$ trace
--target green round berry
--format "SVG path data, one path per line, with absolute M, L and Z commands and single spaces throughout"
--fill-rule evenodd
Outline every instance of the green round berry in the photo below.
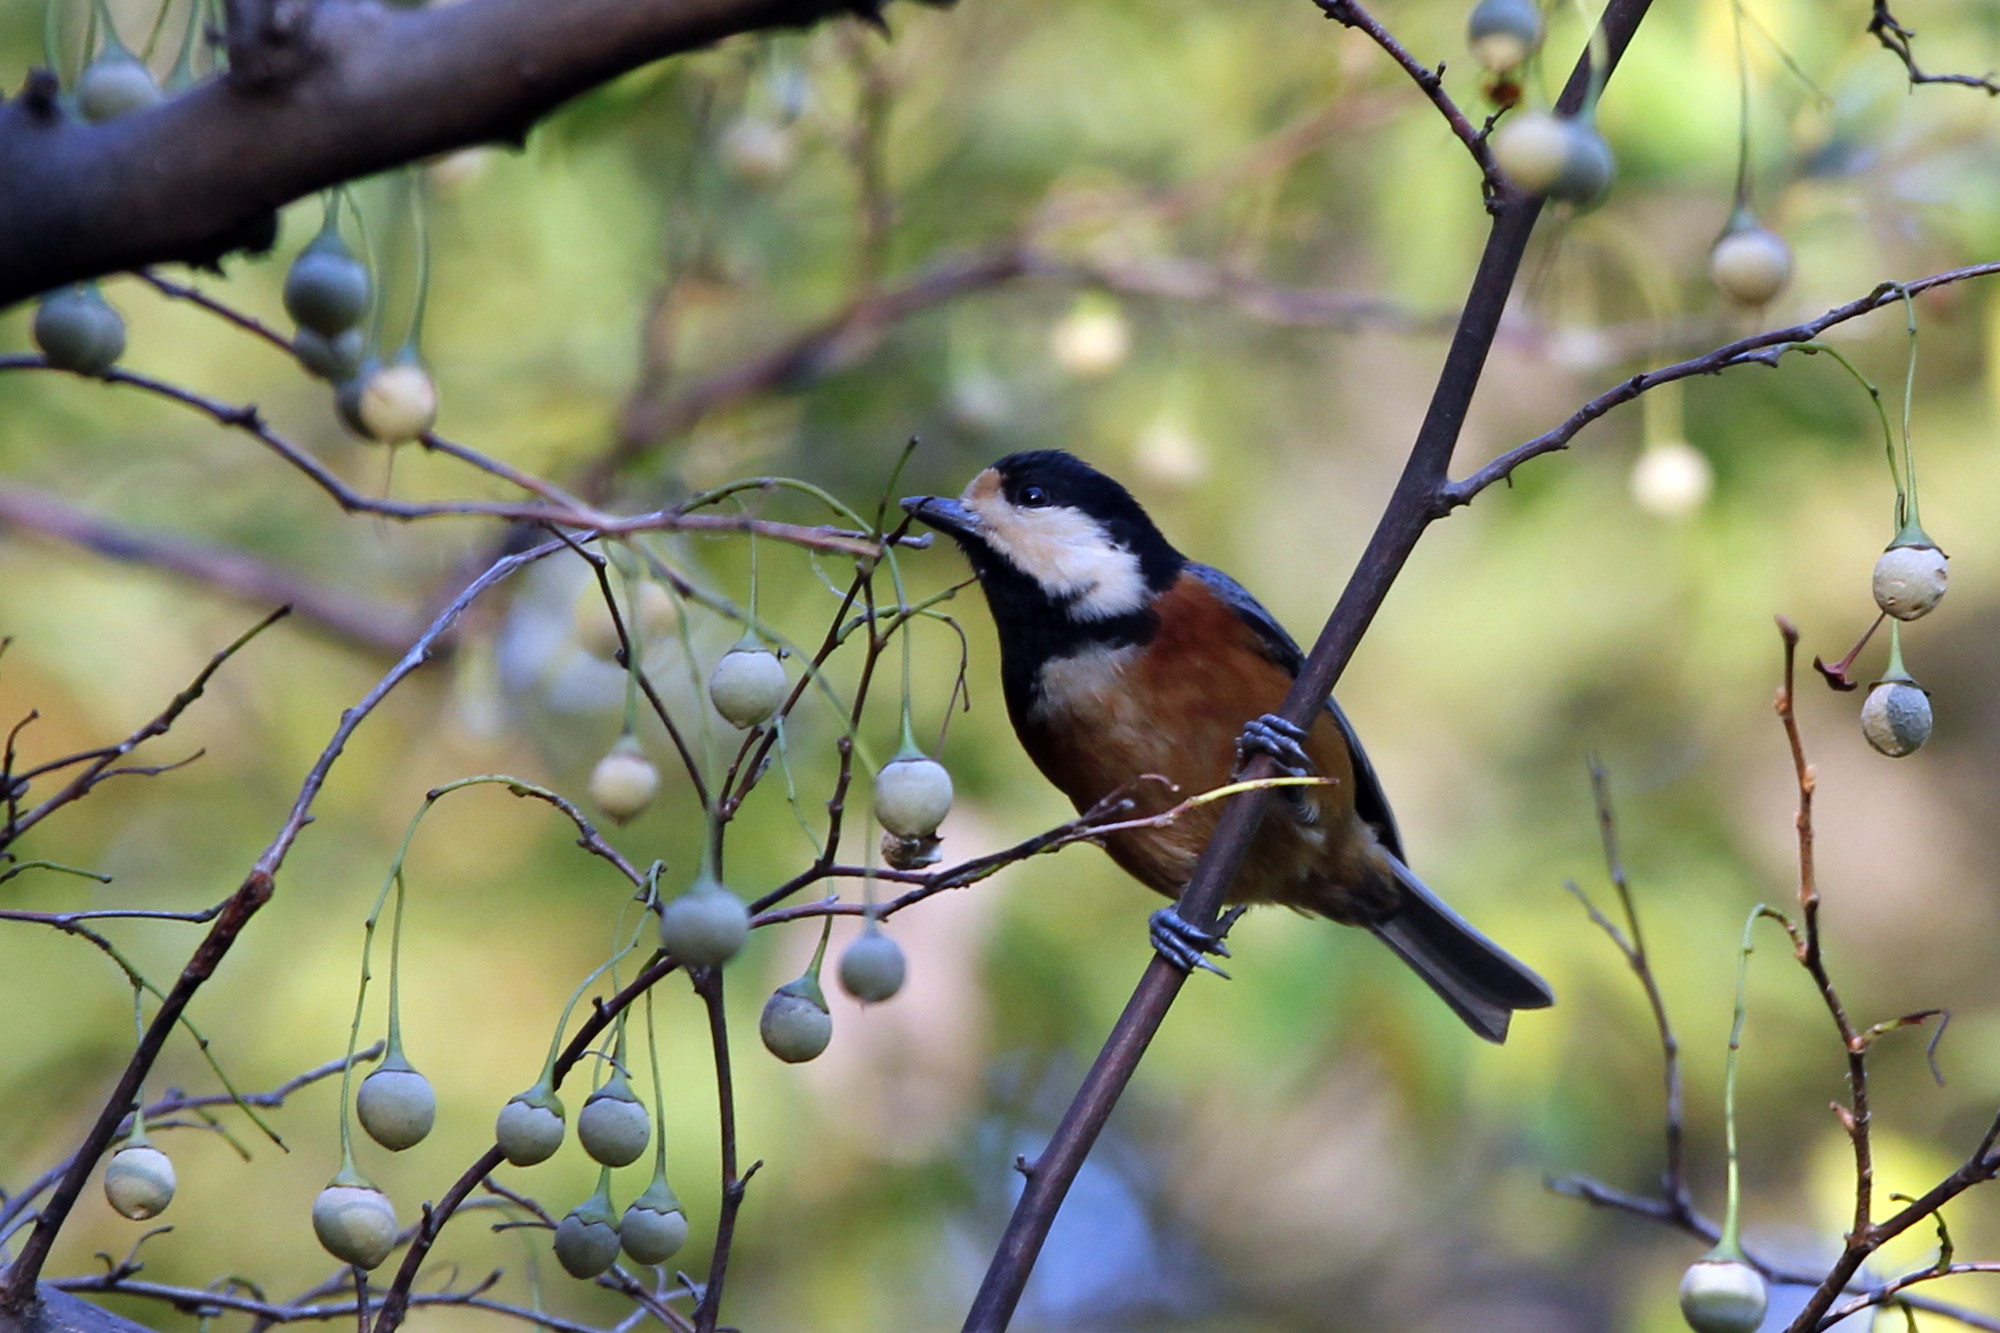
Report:
M 298 325 L 330 338 L 356 326 L 368 310 L 372 286 L 366 266 L 351 253 L 336 231 L 323 230 L 295 259 L 286 276 L 283 292 L 284 307 Z
M 828 1047 L 834 1025 L 819 986 L 809 977 L 802 977 L 776 990 L 768 999 L 760 1017 L 760 1036 L 771 1053 L 787 1063 L 803 1063 L 816 1058 Z
M 783 664 L 773 652 L 759 648 L 737 648 L 724 655 L 718 662 L 709 679 L 710 698 L 717 711 L 734 726 L 746 729 L 767 722 L 782 705 L 790 687 Z
M 163 93 L 146 65 L 128 50 L 110 49 L 98 56 L 79 75 L 75 89 L 76 106 L 86 121 L 100 123 L 149 109 L 162 101 Z
M 671 955 L 685 964 L 716 967 L 738 954 L 748 938 L 749 916 L 745 903 L 732 892 L 711 880 L 700 881 L 662 909 L 660 925 L 661 946 Z
M 432 1129 L 436 1113 L 436 1096 L 427 1079 L 413 1068 L 400 1062 L 395 1065 L 386 1064 L 365 1078 L 356 1096 L 356 1111 L 364 1129 L 378 1144 L 393 1151 L 402 1151 L 422 1141 Z
M 882 1002 L 899 992 L 905 978 L 906 966 L 903 950 L 890 938 L 871 924 L 865 932 L 848 945 L 839 959 L 838 974 L 842 987 L 852 996 L 864 1002 Z
M 1719 1258 L 1711 1255 L 1692 1264 L 1684 1275 L 1679 1288 L 1679 1302 L 1685 1318 L 1695 1333 L 1755 1333 L 1762 1323 L 1769 1297 L 1764 1278 L 1746 1263 L 1734 1258 Z
M 495 1132 L 496 1142 L 509 1162 L 517 1167 L 533 1165 L 548 1159 L 559 1148 L 564 1136 L 564 1107 L 552 1091 L 539 1086 L 514 1097 L 503 1107 L 497 1119 Z
M 126 348 L 126 333 L 123 318 L 101 295 L 93 283 L 60 288 L 40 298 L 33 324 L 33 339 L 51 366 L 83 375 L 101 375 L 115 364 Z
M 579 1114 L 578 1135 L 586 1151 L 593 1159 L 606 1166 L 620 1167 L 637 1160 L 649 1143 L 651 1131 L 650 1119 L 644 1107 L 634 1095 L 622 1075 L 615 1076 L 590 1096 Z

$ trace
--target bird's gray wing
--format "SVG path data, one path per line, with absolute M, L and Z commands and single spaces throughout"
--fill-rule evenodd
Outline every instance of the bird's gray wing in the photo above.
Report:
M 1191 561 L 1186 571 L 1205 584 L 1256 632 L 1268 655 L 1295 677 L 1303 665 L 1305 655 L 1295 640 L 1246 588 L 1221 570 Z M 1325 705 L 1349 746 L 1356 786 L 1355 803 L 1357 815 L 1375 828 L 1384 846 L 1400 860 L 1406 860 L 1395 819 L 1379 779 L 1354 728 L 1335 700 L 1329 695 Z

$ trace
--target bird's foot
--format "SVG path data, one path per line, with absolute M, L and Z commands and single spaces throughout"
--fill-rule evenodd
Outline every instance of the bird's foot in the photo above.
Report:
M 1239 770 L 1257 755 L 1267 756 L 1275 762 L 1282 776 L 1298 778 L 1315 776 L 1315 769 L 1302 747 L 1307 735 L 1305 730 L 1274 714 L 1267 713 L 1246 724 L 1237 742 L 1236 751 Z
M 1245 725 L 1236 745 L 1238 773 L 1256 754 L 1270 757 L 1278 767 L 1280 776 L 1295 778 L 1316 777 L 1316 772 L 1303 747 L 1307 732 L 1275 714 L 1265 714 Z M 1294 816 L 1302 823 L 1316 823 L 1319 810 L 1305 787 L 1289 786 L 1283 789 L 1285 799 Z
M 1149 917 L 1149 935 L 1155 951 L 1183 972 L 1191 973 L 1198 968 L 1209 971 L 1227 980 L 1230 975 L 1207 960 L 1206 954 L 1226 958 L 1231 956 L 1223 937 L 1246 908 L 1238 906 L 1223 915 L 1213 932 L 1200 930 L 1181 917 L 1174 907 L 1160 908 Z

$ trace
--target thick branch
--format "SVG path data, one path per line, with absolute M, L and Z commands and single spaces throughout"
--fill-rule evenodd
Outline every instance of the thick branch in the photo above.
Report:
M 482 0 L 412 9 L 358 0 L 231 0 L 230 46 L 236 75 L 202 84 L 148 112 L 95 126 L 49 112 L 45 100 L 23 95 L 0 108 L 0 308 L 60 284 L 149 264 L 219 254 L 276 208 L 326 187 L 455 149 L 496 140 L 519 142 L 534 123 L 567 100 L 637 66 L 751 30 L 811 23 L 848 7 L 823 0 Z

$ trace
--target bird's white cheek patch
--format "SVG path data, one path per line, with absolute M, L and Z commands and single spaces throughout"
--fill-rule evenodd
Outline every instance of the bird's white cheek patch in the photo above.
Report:
M 1019 508 L 1004 497 L 997 474 L 989 470 L 975 478 L 961 499 L 982 520 L 984 538 L 994 551 L 1041 586 L 1054 599 L 1063 603 L 1073 619 L 1084 621 L 1108 619 L 1140 610 L 1150 597 L 1137 554 L 1111 541 L 1098 521 L 1073 507 Z

